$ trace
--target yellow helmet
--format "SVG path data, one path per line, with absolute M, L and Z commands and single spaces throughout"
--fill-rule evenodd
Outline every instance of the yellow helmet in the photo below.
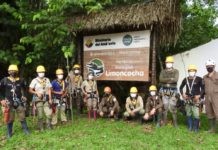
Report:
M 56 71 L 56 75 L 60 74 L 64 74 L 63 69 L 57 69 Z
M 168 58 L 167 56 L 165 62 L 168 63 L 173 63 L 174 62 L 174 58 L 172 56 L 168 56 Z
M 18 71 L 18 69 L 17 65 L 13 64 L 12 64 L 8 67 L 8 71 Z
M 194 65 L 192 64 L 188 66 L 188 71 L 193 70 L 197 71 L 197 67 Z
M 75 64 L 73 67 L 73 69 L 80 68 L 80 65 L 79 64 Z
M 157 87 L 155 85 L 151 85 L 149 88 L 149 91 L 157 91 Z
M 136 87 L 131 87 L 130 92 L 131 93 L 137 93 L 138 91 Z
M 45 67 L 41 65 L 37 66 L 36 72 L 45 72 Z

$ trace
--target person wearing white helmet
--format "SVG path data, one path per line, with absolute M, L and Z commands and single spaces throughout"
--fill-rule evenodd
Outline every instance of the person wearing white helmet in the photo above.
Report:
M 206 113 L 210 123 L 210 128 L 208 132 L 210 133 L 214 133 L 217 132 L 216 126 L 218 125 L 218 89 L 218 72 L 215 71 L 215 62 L 213 59 L 209 59 L 206 63 L 206 68 L 208 73 L 203 77 L 203 79 L 205 87 L 205 99 Z

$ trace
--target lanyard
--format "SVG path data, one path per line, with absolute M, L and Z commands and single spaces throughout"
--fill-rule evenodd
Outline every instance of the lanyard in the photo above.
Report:
M 195 76 L 192 81 L 191 86 L 190 85 L 189 80 L 188 82 L 188 77 L 186 77 L 186 81 L 189 91 L 190 94 L 192 91 L 192 87 L 193 89 L 194 82 L 196 78 L 196 76 Z

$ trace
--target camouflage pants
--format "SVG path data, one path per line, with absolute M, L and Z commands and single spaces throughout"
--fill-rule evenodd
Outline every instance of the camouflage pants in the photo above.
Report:
M 52 111 L 52 109 L 50 107 L 48 102 L 44 102 L 40 101 L 41 102 L 36 102 L 36 107 L 37 111 L 38 119 L 43 119 L 44 114 L 45 115 L 47 120 L 50 119 L 51 119 Z
M 174 96 L 162 96 L 162 99 L 164 107 L 164 111 L 166 114 L 169 110 L 172 114 L 176 114 L 177 110 L 176 104 L 177 102 L 177 98 Z
M 62 122 L 66 122 L 67 120 L 65 112 L 66 108 L 66 106 L 67 105 L 63 104 L 60 106 L 57 105 L 55 109 L 55 111 L 56 112 L 52 113 L 52 120 L 51 124 L 54 125 L 56 125 L 58 121 L 58 115 L 60 112 L 60 118 Z
M 104 115 L 109 115 L 113 108 L 114 107 L 108 107 L 106 106 L 102 108 L 102 113 L 103 111 Z M 118 108 L 117 106 L 114 110 L 114 115 L 118 115 L 118 114 L 120 110 L 119 106 Z M 100 112 L 99 111 L 99 113 L 100 113 Z

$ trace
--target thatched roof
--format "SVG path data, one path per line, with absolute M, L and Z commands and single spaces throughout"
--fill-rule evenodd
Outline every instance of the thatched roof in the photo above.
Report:
M 82 31 L 87 31 L 111 29 L 119 26 L 124 28 L 129 27 L 139 28 L 140 26 L 144 26 L 145 28 L 154 29 L 158 35 L 158 39 L 157 40 L 161 43 L 165 44 L 175 42 L 178 36 L 180 30 L 181 20 L 181 15 L 179 7 L 179 0 L 155 0 L 145 3 L 138 3 L 130 5 L 112 7 L 98 13 L 92 13 L 87 15 L 83 14 L 70 19 L 70 24 L 74 23 L 83 25 L 77 30 Z

